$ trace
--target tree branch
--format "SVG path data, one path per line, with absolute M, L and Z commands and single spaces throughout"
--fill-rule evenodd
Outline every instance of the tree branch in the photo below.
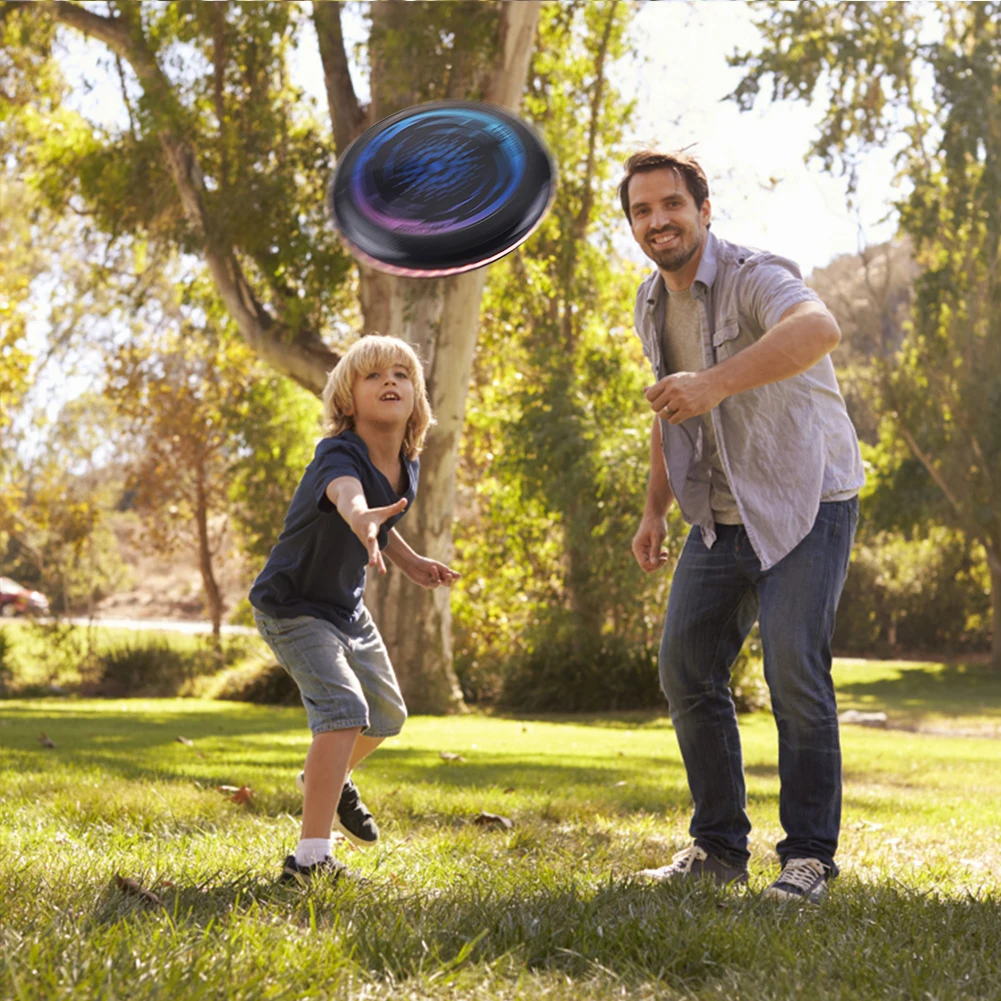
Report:
M 216 290 L 249 346 L 267 363 L 319 395 L 329 373 L 339 359 L 312 330 L 289 330 L 273 318 L 257 298 L 241 269 L 232 246 L 224 244 L 205 206 L 206 189 L 194 144 L 182 130 L 182 109 L 172 86 L 150 50 L 129 5 L 117 18 L 102 17 L 65 0 L 56 0 L 45 9 L 60 22 L 101 41 L 129 63 L 147 95 L 155 98 L 157 106 L 168 109 L 157 134 L 185 216 L 198 238 Z
M 362 132 L 366 122 L 366 113 L 359 103 L 352 82 L 344 44 L 340 15 L 341 4 L 335 0 L 313 0 L 313 17 L 323 69 L 330 117 L 334 134 L 335 152 L 341 155 L 353 139 Z

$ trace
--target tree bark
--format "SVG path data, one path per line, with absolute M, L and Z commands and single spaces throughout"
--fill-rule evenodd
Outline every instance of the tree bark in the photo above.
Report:
M 453 557 L 452 524 L 454 515 L 456 462 L 477 335 L 485 273 L 483 269 L 445 279 L 404 279 L 360 267 L 360 298 L 365 332 L 397 336 L 413 345 L 425 363 L 429 397 L 438 424 L 429 432 L 421 459 L 420 490 L 414 508 L 400 525 L 401 532 L 416 552 L 447 563 Z M 431 591 L 414 586 L 392 567 L 384 578 L 370 577 L 365 600 L 382 633 L 410 710 L 416 713 L 456 712 L 463 708 L 461 691 L 453 668 L 449 592 L 444 587 Z M 540 2 L 500 2 L 497 45 L 485 99 L 513 110 L 519 105 L 533 47 Z M 318 32 L 331 104 L 330 111 L 338 144 L 354 136 L 364 120 L 344 68 L 343 45 L 334 4 L 313 3 L 325 30 Z M 377 44 L 381 33 L 393 31 L 395 20 L 406 15 L 406 5 L 386 2 L 372 4 L 373 37 L 370 49 L 373 100 L 368 117 L 375 122 L 419 99 L 396 80 L 390 92 L 382 83 L 393 75 L 380 72 L 382 57 Z

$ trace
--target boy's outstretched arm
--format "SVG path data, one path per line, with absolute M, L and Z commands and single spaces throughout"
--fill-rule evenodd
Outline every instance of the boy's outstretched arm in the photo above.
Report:
M 385 507 L 369 508 L 361 483 L 356 477 L 342 476 L 333 480 L 327 485 L 325 493 L 340 515 L 365 547 L 369 555 L 369 566 L 376 567 L 381 574 L 386 574 L 386 568 L 378 542 L 378 530 L 387 519 L 400 512 L 406 507 L 407 502 L 404 497 L 394 504 Z
M 383 553 L 390 558 L 411 581 L 425 587 L 433 589 L 442 585 L 449 586 L 460 578 L 462 574 L 437 561 L 419 556 L 405 541 L 395 528 L 390 530 L 387 545 Z

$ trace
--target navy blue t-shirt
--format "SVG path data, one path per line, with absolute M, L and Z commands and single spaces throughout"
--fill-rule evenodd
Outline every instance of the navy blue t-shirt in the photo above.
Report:
M 365 442 L 353 432 L 347 431 L 338 436 L 322 439 L 293 496 L 280 537 L 248 594 L 252 605 L 269 616 L 281 618 L 309 615 L 327 620 L 350 635 L 357 636 L 369 554 L 326 495 L 326 487 L 337 477 L 350 476 L 360 480 L 369 508 L 388 506 L 406 496 L 408 503 L 404 511 L 386 520 L 378 534 L 379 548 L 386 548 L 389 531 L 411 507 L 416 495 L 420 462 L 401 457 L 406 476 L 405 492 L 400 496 L 372 462 Z

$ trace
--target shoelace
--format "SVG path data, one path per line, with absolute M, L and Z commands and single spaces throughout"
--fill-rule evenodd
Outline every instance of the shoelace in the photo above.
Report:
M 789 859 L 783 868 L 779 881 L 793 886 L 805 892 L 809 891 L 816 880 L 823 877 L 825 869 L 822 863 L 814 859 L 805 858 Z
M 683 873 L 689 872 L 696 861 L 704 860 L 707 856 L 705 852 L 696 845 L 692 845 L 687 848 L 675 854 L 672 858 L 671 868 Z

